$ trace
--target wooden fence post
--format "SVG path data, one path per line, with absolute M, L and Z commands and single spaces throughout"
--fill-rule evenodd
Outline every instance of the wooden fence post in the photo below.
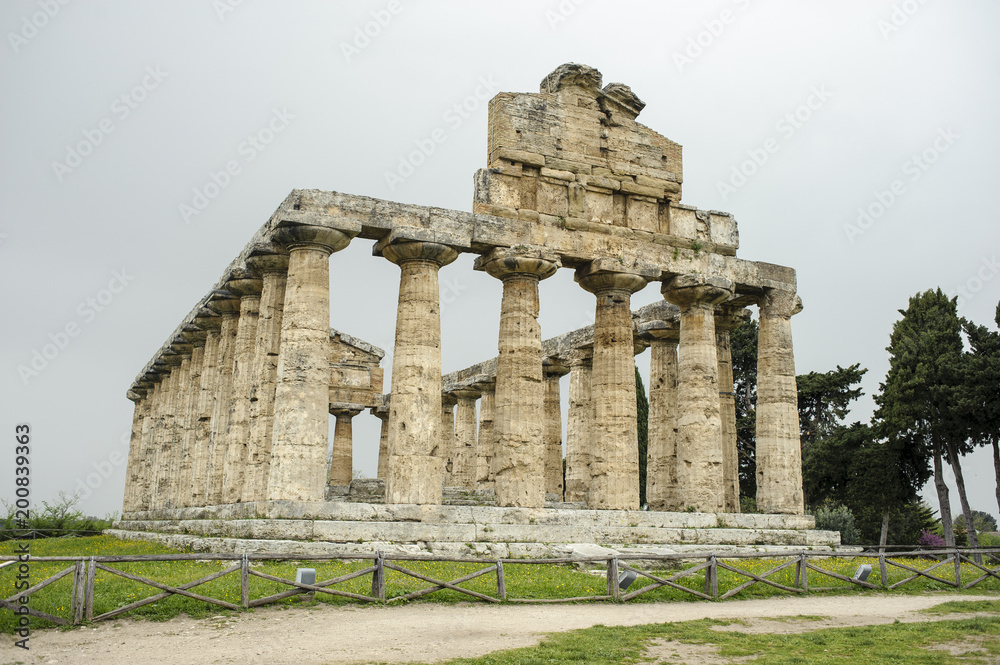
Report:
M 374 565 L 375 569 L 372 575 L 372 585 L 371 596 L 379 598 L 383 603 L 385 600 L 385 575 L 383 554 L 379 551 L 376 551 Z
M 717 560 L 715 556 L 709 556 L 708 560 L 710 564 L 705 573 L 704 593 L 712 597 L 712 599 L 718 599 Z
M 241 587 L 241 604 L 244 609 L 249 608 L 249 560 L 248 555 L 245 551 L 242 556 L 240 581 Z
M 805 553 L 800 553 L 799 560 L 796 571 L 797 582 L 797 586 L 805 592 L 808 592 L 808 574 L 807 559 Z
M 618 561 L 616 557 L 611 557 L 607 562 L 607 595 L 611 596 L 616 601 L 620 599 Z
M 953 552 L 954 558 L 956 587 L 960 589 L 962 584 L 961 579 L 961 556 L 957 547 Z
M 879 564 L 881 581 L 881 585 L 883 588 L 887 588 L 889 583 L 888 578 L 887 568 L 886 561 L 886 555 L 883 553 L 879 555 Z
M 89 621 L 93 620 L 94 595 L 96 572 L 96 564 L 95 557 L 91 556 L 88 563 L 86 577 L 84 620 Z
M 75 562 L 75 569 L 73 579 L 73 595 L 71 603 L 71 607 L 70 624 L 77 625 L 82 622 L 84 611 L 85 600 L 86 568 L 84 560 L 81 559 Z
M 502 602 L 507 600 L 507 595 L 504 570 L 502 561 L 498 559 L 496 562 L 496 569 L 498 592 L 498 596 Z

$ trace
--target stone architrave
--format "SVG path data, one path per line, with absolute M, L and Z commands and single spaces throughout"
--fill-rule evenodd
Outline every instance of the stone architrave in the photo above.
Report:
M 608 261 L 598 260 L 577 269 L 576 278 L 582 287 L 596 296 L 596 303 L 592 384 L 594 399 L 594 424 L 591 442 L 590 467 L 591 476 L 588 504 L 591 508 L 639 510 L 639 477 L 637 411 L 633 331 L 630 302 L 631 295 L 648 284 L 646 278 L 639 274 L 613 271 L 607 268 Z
M 540 280 L 553 275 L 560 266 L 557 256 L 540 249 L 513 249 L 497 248 L 476 260 L 476 269 L 483 270 L 503 283 L 497 363 L 494 421 L 494 454 L 492 466 L 497 506 L 545 507 L 544 387 L 542 365 L 541 330 L 537 320 L 539 312 L 538 288 Z
M 804 513 L 802 482 L 800 431 L 797 406 L 797 396 L 790 317 L 802 310 L 801 301 L 793 292 L 768 289 L 759 302 L 758 374 L 756 420 L 757 508 L 759 512 L 781 514 L 800 514 Z
M 646 498 L 650 510 L 661 511 L 679 511 L 681 503 L 677 496 L 676 457 L 678 359 L 677 355 L 679 334 L 678 324 L 666 321 L 663 326 L 645 331 L 652 338 L 651 347 L 646 488 Z
M 365 408 L 361 405 L 345 404 L 332 404 L 329 411 L 336 417 L 332 455 L 329 473 L 329 481 L 330 485 L 346 486 L 350 484 L 353 476 L 353 429 L 352 424 L 353 418 Z
M 453 486 L 452 478 L 454 465 L 454 458 L 456 446 L 455 421 L 455 408 L 458 402 L 457 397 L 448 393 L 442 393 L 441 427 L 440 434 L 440 443 L 433 453 L 443 460 L 443 481 L 445 486 Z
M 460 388 L 452 391 L 458 401 L 455 418 L 455 453 L 453 460 L 451 479 L 454 486 L 469 489 L 475 489 L 476 485 L 477 427 L 477 419 L 476 402 L 481 393 L 477 390 L 469 388 Z
M 267 486 L 270 467 L 277 369 L 280 350 L 281 328 L 288 267 L 288 256 L 280 253 L 263 253 L 249 256 L 246 260 L 248 269 L 263 280 L 254 353 L 253 372 L 250 402 L 249 440 L 247 453 L 246 476 L 242 496 L 243 502 L 264 501 L 267 497 Z
M 403 240 L 379 246 L 382 256 L 399 266 L 401 272 L 396 325 L 392 377 L 388 443 L 389 457 L 386 484 L 386 503 L 391 504 L 441 504 L 444 462 L 432 452 L 440 442 L 441 412 L 441 351 L 439 269 L 457 259 L 458 251 L 446 245 L 430 242 Z
M 288 249 L 289 260 L 280 338 L 275 395 L 271 455 L 268 478 L 267 500 L 324 501 L 327 481 L 326 464 L 328 444 L 329 416 L 330 293 L 329 262 L 331 254 L 346 247 L 361 228 L 346 225 L 341 229 L 308 225 L 279 226 L 273 237 L 274 241 Z
M 733 297 L 733 284 L 724 278 L 695 274 L 675 276 L 663 283 L 662 292 L 666 299 L 680 307 L 680 330 L 678 354 L 676 469 L 678 497 L 684 509 L 690 508 L 702 512 L 723 512 L 725 505 L 722 429 L 719 395 L 718 364 L 714 316 L 715 305 Z
M 568 368 L 560 364 L 549 364 L 544 366 L 544 399 L 543 403 L 544 415 L 545 484 L 546 496 L 552 496 L 557 501 L 563 501 L 563 473 L 562 418 L 560 390 L 560 378 L 569 372 Z
M 495 395 L 495 382 L 484 382 L 475 385 L 481 391 L 476 466 L 476 486 L 481 489 L 493 489 L 493 479 L 491 472 L 494 449 L 494 417 Z
M 572 503 L 587 502 L 591 478 L 590 463 L 591 438 L 593 429 L 594 407 L 591 394 L 592 390 L 592 358 L 588 356 L 576 359 L 570 362 L 570 379 L 568 395 L 569 409 L 567 423 L 566 446 L 566 471 L 564 500 Z
M 723 473 L 725 493 L 724 504 L 724 511 L 730 513 L 740 513 L 739 461 L 738 457 L 735 401 L 730 332 L 750 319 L 750 311 L 738 306 L 722 305 L 716 308 L 715 319 L 718 365 L 720 412 L 723 449 Z
M 240 299 L 226 291 L 217 291 L 207 303 L 208 308 L 221 316 L 220 333 L 215 377 L 213 409 L 209 427 L 208 457 L 206 463 L 206 504 L 210 506 L 223 504 L 223 475 L 226 456 L 226 434 L 228 426 L 229 410 L 232 391 L 236 341 L 240 304 Z
M 218 383 L 218 368 L 222 318 L 207 308 L 203 308 L 194 319 L 195 323 L 206 331 L 202 369 L 196 409 L 197 417 L 193 439 L 190 505 L 196 507 L 203 507 L 207 505 L 207 475 L 209 467 L 212 416 L 214 412 L 216 401 L 216 387 Z

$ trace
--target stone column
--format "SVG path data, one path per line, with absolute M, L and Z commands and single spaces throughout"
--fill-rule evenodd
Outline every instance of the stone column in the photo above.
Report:
M 560 364 L 548 364 L 543 367 L 544 377 L 544 398 L 543 407 L 544 411 L 545 489 L 546 495 L 556 501 L 563 501 L 563 460 L 562 437 L 562 417 L 560 391 L 560 378 L 569 372 L 568 368 Z
M 455 408 L 458 402 L 457 397 L 448 393 L 442 393 L 442 400 L 440 442 L 438 448 L 435 449 L 435 455 L 441 458 L 443 463 L 443 481 L 445 486 L 453 486 L 452 479 L 456 446 L 455 423 Z
M 720 512 L 724 510 L 725 492 L 723 472 L 722 428 L 719 398 L 718 365 L 713 307 L 733 295 L 733 284 L 722 278 L 697 274 L 676 276 L 663 283 L 662 292 L 666 299 L 680 307 L 680 323 L 677 402 L 676 470 L 678 498 L 683 509 L 692 508 L 701 512 Z
M 738 306 L 722 305 L 715 310 L 715 319 L 718 367 L 721 427 L 723 447 L 723 473 L 725 494 L 724 503 L 725 512 L 740 513 L 739 461 L 738 457 L 734 384 L 730 332 L 750 319 L 750 311 Z
M 172 468 L 176 431 L 175 426 L 181 370 L 180 366 L 183 359 L 178 353 L 161 353 L 161 357 L 170 369 L 162 384 L 163 401 L 157 425 L 156 443 L 153 482 L 151 494 L 153 509 L 162 509 L 170 507 Z
M 138 482 L 136 488 L 136 511 L 146 511 L 152 508 L 152 492 L 154 484 L 155 464 L 157 455 L 156 444 L 156 439 L 162 402 L 163 382 L 165 378 L 164 370 L 157 368 L 148 372 L 146 376 L 150 382 L 145 401 L 148 402 L 146 416 L 143 421 L 141 438 L 141 456 L 138 461 Z
M 210 506 L 223 504 L 223 477 L 226 454 L 226 433 L 228 428 L 229 408 L 232 392 L 235 349 L 240 303 L 240 299 L 225 291 L 216 291 L 207 303 L 209 309 L 221 315 L 220 332 L 215 377 L 213 409 L 209 427 L 208 457 L 206 463 L 206 504 Z
M 568 398 L 569 404 L 566 444 L 566 457 L 565 502 L 588 502 L 591 476 L 590 467 L 590 455 L 594 413 L 594 407 L 592 399 L 592 359 L 588 356 L 571 361 L 570 381 Z
M 476 384 L 476 388 L 481 391 L 476 466 L 476 486 L 481 489 L 493 489 L 493 478 L 491 472 L 494 449 L 494 423 L 495 383 L 491 381 Z
M 477 434 L 477 422 L 476 401 L 481 393 L 477 390 L 470 388 L 462 388 L 451 391 L 457 399 L 457 407 L 455 419 L 455 451 L 452 467 L 452 485 L 467 489 L 476 489 Z
M 400 267 L 401 273 L 398 302 L 392 375 L 388 446 L 389 452 L 386 487 L 386 504 L 441 504 L 443 461 L 432 453 L 440 441 L 441 385 L 440 311 L 438 273 L 441 267 L 455 260 L 459 254 L 451 247 L 431 242 L 401 241 L 379 247 L 382 255 Z
M 336 419 L 331 463 L 329 473 L 329 483 L 333 485 L 348 486 L 353 476 L 353 440 L 352 423 L 353 417 L 359 414 L 364 407 L 360 405 L 346 404 L 331 404 L 330 411 Z
M 202 375 L 204 370 L 204 355 L 207 332 L 194 325 L 188 325 L 181 333 L 186 341 L 192 344 L 191 359 L 183 410 L 184 418 L 180 465 L 178 474 L 177 495 L 177 507 L 194 506 L 195 494 L 193 486 L 193 479 L 195 459 L 199 452 L 197 442 L 199 426 L 199 414 L 198 410 Z
M 139 500 L 138 488 L 142 485 L 140 476 L 142 465 L 141 461 L 144 455 L 142 435 L 144 421 L 148 414 L 149 408 L 148 390 L 152 385 L 140 383 L 127 392 L 127 398 L 134 403 L 133 419 L 127 458 L 126 477 L 123 505 L 123 514 L 138 510 Z
M 246 476 L 242 496 L 243 502 L 264 501 L 267 497 L 267 488 L 271 457 L 272 431 L 278 360 L 280 352 L 281 327 L 288 268 L 288 255 L 276 253 L 253 254 L 246 259 L 247 268 L 262 279 L 262 288 L 254 354 L 254 364 L 250 402 L 249 440 L 247 453 Z
M 209 505 L 207 499 L 207 487 L 211 439 L 211 423 L 216 403 L 216 389 L 219 380 L 218 369 L 222 318 L 206 307 L 199 311 L 194 320 L 197 325 L 206 331 L 201 375 L 196 409 L 197 419 L 193 438 L 190 506 L 199 507 Z
M 230 395 L 228 420 L 225 439 L 226 453 L 224 464 L 222 501 L 226 504 L 236 503 L 241 500 L 244 487 L 249 434 L 250 399 L 251 395 L 262 281 L 255 278 L 247 270 L 237 270 L 226 284 L 227 290 L 240 297 L 240 308 L 234 352 L 232 386 Z
M 595 412 L 590 464 L 591 480 L 588 503 L 591 508 L 639 510 L 639 479 L 637 413 L 633 329 L 630 304 L 630 295 L 644 287 L 648 281 L 640 275 L 606 270 L 599 260 L 577 270 L 577 280 L 583 288 L 595 294 L 597 302 L 595 318 L 592 387 Z
M 191 385 L 191 365 L 193 348 L 191 344 L 186 343 L 180 344 L 176 343 L 172 345 L 178 352 L 182 359 L 179 369 L 174 407 L 174 415 L 172 425 L 171 438 L 169 482 L 167 490 L 165 507 L 172 508 L 177 508 L 183 505 L 188 490 L 182 486 L 183 467 L 186 451 L 184 447 L 187 439 L 186 428 L 188 424 L 188 409 L 190 405 Z
M 757 508 L 762 513 L 799 514 L 804 513 L 802 482 L 800 431 L 797 406 L 797 395 L 790 318 L 801 310 L 801 300 L 792 292 L 768 289 L 759 302 L 758 374 L 756 420 Z
M 677 354 L 679 334 L 678 324 L 665 321 L 663 327 L 644 331 L 653 339 L 651 343 L 646 494 L 649 510 L 662 511 L 681 510 L 681 503 L 677 497 L 676 454 L 677 419 L 677 381 L 678 363 Z
M 271 500 L 321 501 L 325 499 L 329 417 L 330 292 L 329 271 L 329 256 L 348 245 L 356 230 L 341 231 L 325 227 L 302 225 L 280 227 L 274 234 L 275 241 L 289 249 L 289 261 L 281 330 L 267 498 Z
M 373 407 L 370 411 L 373 415 L 379 418 L 381 422 L 379 446 L 377 466 L 377 478 L 385 481 L 387 476 L 388 454 L 388 432 L 389 410 L 387 397 L 383 395 L 383 403 L 377 407 Z
M 476 269 L 483 270 L 503 282 L 497 365 L 494 424 L 494 456 L 492 465 L 497 506 L 545 507 L 544 392 L 540 327 L 537 320 L 539 310 L 538 289 L 539 281 L 553 275 L 560 265 L 556 255 L 539 249 L 519 251 L 503 248 L 497 248 L 476 260 Z

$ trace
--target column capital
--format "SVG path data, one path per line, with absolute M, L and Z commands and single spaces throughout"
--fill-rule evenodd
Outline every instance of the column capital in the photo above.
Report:
M 352 418 L 368 407 L 360 404 L 342 403 L 331 403 L 329 406 L 329 412 L 333 415 L 339 417 L 347 417 Z
M 200 346 L 204 344 L 209 332 L 200 326 L 193 323 L 183 325 L 180 336 L 188 343 L 194 346 Z
M 586 290 L 595 294 L 618 291 L 629 294 L 635 293 L 645 287 L 650 279 L 655 278 L 658 271 L 637 266 L 627 266 L 617 259 L 602 258 L 594 260 L 577 268 L 573 278 Z
M 751 317 L 751 312 L 747 309 L 741 306 L 737 306 L 726 304 L 716 306 L 714 320 L 715 322 L 716 332 L 729 332 L 749 321 Z
M 455 388 L 450 391 L 450 394 L 455 396 L 459 400 L 476 400 L 481 396 L 482 391 L 476 389 L 472 386 L 464 386 L 459 388 Z
M 543 359 L 543 375 L 546 379 L 554 377 L 557 378 L 570 373 L 570 364 L 561 358 L 548 357 Z
M 535 275 L 540 280 L 550 277 L 561 267 L 561 262 L 557 255 L 540 247 L 514 246 L 516 247 L 496 247 L 475 260 L 474 269 L 486 272 L 492 276 L 501 280 L 512 275 Z
M 793 292 L 775 289 L 766 289 L 758 302 L 760 315 L 762 317 L 775 318 L 773 317 L 788 318 L 802 311 L 803 308 L 801 298 Z
M 442 409 L 456 406 L 458 402 L 458 396 L 451 392 L 442 392 Z
M 290 250 L 302 248 L 315 248 L 323 250 L 330 254 L 345 248 L 360 230 L 348 229 L 341 230 L 328 227 L 306 224 L 290 224 L 276 229 L 272 235 L 272 240 L 282 246 Z
M 679 321 L 669 321 L 657 320 L 643 323 L 639 325 L 639 336 L 648 339 L 652 343 L 660 341 L 666 341 L 675 344 L 679 342 L 680 326 Z
M 221 326 L 221 318 L 218 314 L 207 307 L 202 307 L 196 314 L 193 319 L 194 324 L 205 330 L 218 330 Z
M 248 270 L 255 276 L 262 277 L 267 274 L 276 273 L 282 274 L 287 272 L 289 260 L 288 254 L 276 253 L 262 253 L 258 254 L 254 254 L 246 258 L 245 262 Z
M 436 263 L 439 268 L 447 265 L 457 259 L 458 251 L 448 245 L 432 242 L 408 240 L 401 239 L 377 248 L 383 257 L 395 264 L 399 265 L 411 261 L 427 261 Z
M 238 314 L 240 307 L 240 298 L 234 295 L 227 290 L 214 290 L 210 296 L 205 306 L 213 312 L 220 315 L 233 314 Z
M 262 280 L 253 276 L 249 270 L 245 269 L 235 269 L 230 274 L 225 284 L 226 290 L 242 298 L 251 297 L 258 297 L 261 293 L 263 285 Z
M 675 275 L 662 283 L 661 292 L 668 301 L 684 309 L 699 307 L 708 308 L 721 303 L 733 296 L 734 292 L 734 286 L 733 282 L 725 278 L 712 275 L 692 274 Z

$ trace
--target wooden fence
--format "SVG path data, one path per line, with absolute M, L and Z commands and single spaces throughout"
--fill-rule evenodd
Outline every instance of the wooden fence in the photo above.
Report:
M 326 594 L 371 603 L 392 603 L 410 600 L 448 589 L 489 603 L 558 603 L 592 601 L 628 601 L 666 586 L 702 600 L 724 600 L 760 583 L 791 594 L 856 588 L 893 590 L 922 577 L 958 589 L 970 589 L 990 578 L 1000 580 L 1000 548 L 925 550 L 891 554 L 857 555 L 829 552 L 764 552 L 720 555 L 712 553 L 661 555 L 634 554 L 605 557 L 530 559 L 480 559 L 383 554 L 343 555 L 243 555 L 209 553 L 73 557 L 31 557 L 30 563 L 63 562 L 69 566 L 9 598 L 0 599 L 0 609 L 17 610 L 20 597 L 31 595 L 71 574 L 73 583 L 68 616 L 57 616 L 28 607 L 29 614 L 61 626 L 108 620 L 177 594 L 233 611 L 269 605 L 300 594 Z M 607 585 L 605 594 L 562 598 L 509 598 L 504 567 L 534 565 L 565 565 L 569 564 L 602 564 L 606 571 Z M 233 561 L 229 567 L 178 586 L 173 586 L 116 568 L 110 564 L 171 561 Z M 370 566 L 330 579 L 307 584 L 254 570 L 250 562 L 350 561 L 372 561 Z M 159 593 L 94 616 L 95 582 L 97 570 L 157 589 Z M 403 566 L 408 561 L 486 564 L 483 568 L 453 580 L 439 580 Z M 880 584 L 822 568 L 815 561 L 829 558 L 877 561 Z M 196 587 L 229 575 L 240 575 L 240 604 L 193 592 Z M 416 591 L 386 598 L 385 570 L 391 570 L 431 585 Z M 249 578 L 258 577 L 290 588 L 279 593 L 251 599 Z M 462 587 L 463 583 L 487 575 L 495 575 L 495 596 Z M 371 576 L 371 593 L 359 594 L 332 587 L 363 576 Z M 755 573 L 740 567 L 742 561 L 768 558 L 782 561 L 765 572 Z M 847 583 L 849 587 L 809 586 L 808 571 Z M 747 580 L 719 594 L 719 570 L 727 571 Z M 794 582 L 790 585 L 776 581 L 770 577 L 794 566 Z M 18 569 L 18 557 L 4 556 L 0 558 L 0 580 L 5 568 Z M 656 572 L 638 567 L 664 568 L 694 561 L 699 562 L 672 573 Z M 646 585 L 629 592 L 619 580 L 623 574 Z M 910 574 L 890 585 L 889 570 L 901 569 Z M 962 563 L 971 566 L 978 576 L 963 582 Z M 924 569 L 911 565 L 920 560 L 935 562 Z M 936 571 L 941 569 L 953 571 L 953 580 Z M 694 588 L 679 583 L 683 580 L 698 580 Z

